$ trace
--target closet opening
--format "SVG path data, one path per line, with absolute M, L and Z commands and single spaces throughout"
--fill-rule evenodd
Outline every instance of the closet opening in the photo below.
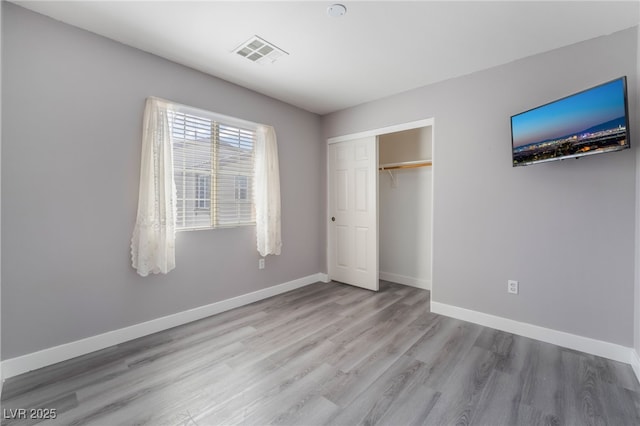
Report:
M 434 141 L 434 118 L 421 120 L 327 139 L 327 266 L 329 279 L 375 291 L 379 290 L 380 280 L 432 290 L 433 237 L 433 199 Z
M 430 125 L 422 127 L 378 135 L 378 193 L 379 279 L 428 290 L 432 288 L 432 238 L 433 170 L 433 129 Z

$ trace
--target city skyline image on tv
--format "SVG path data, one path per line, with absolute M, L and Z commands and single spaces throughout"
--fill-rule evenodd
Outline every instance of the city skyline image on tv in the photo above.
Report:
M 511 117 L 513 160 L 513 166 L 525 165 L 540 162 L 581 156 L 629 148 L 626 94 L 626 76 L 614 80 Z

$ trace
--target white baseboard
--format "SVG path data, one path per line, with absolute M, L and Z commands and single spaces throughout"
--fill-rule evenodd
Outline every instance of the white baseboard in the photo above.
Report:
M 238 307 L 242 306 L 321 281 L 329 282 L 327 274 L 319 273 L 229 299 L 192 309 L 105 333 L 2 361 L 0 369 L 2 380 L 30 371 L 83 355 L 131 340 L 201 319 Z
M 631 359 L 630 363 L 632 367 L 638 381 L 640 382 L 640 356 L 636 350 L 632 349 Z
M 564 347 L 632 365 L 632 354 L 636 352 L 631 348 L 620 345 L 546 328 L 484 313 L 437 302 L 431 300 L 431 311 L 439 314 L 485 326 Z M 637 376 L 639 370 L 634 370 Z
M 383 280 L 397 283 L 410 286 L 427 290 L 431 290 L 431 281 L 402 275 L 386 272 L 379 271 L 379 278 Z

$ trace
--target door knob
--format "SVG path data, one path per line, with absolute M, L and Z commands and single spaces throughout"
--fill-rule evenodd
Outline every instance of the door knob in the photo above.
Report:
M 336 219 L 335 218 L 335 217 L 332 217 L 331 219 L 334 223 Z

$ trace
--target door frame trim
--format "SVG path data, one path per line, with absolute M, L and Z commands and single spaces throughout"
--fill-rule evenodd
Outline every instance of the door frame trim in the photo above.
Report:
M 434 126 L 434 117 L 425 119 L 388 126 L 340 136 L 331 137 L 327 139 L 327 144 L 331 144 L 351 140 L 374 136 L 378 136 L 383 134 L 392 133 L 424 127 L 430 126 Z
M 419 120 L 381 127 L 354 133 L 327 138 L 327 144 L 325 149 L 326 167 L 326 178 L 325 182 L 326 188 L 325 195 L 326 213 L 325 218 L 330 218 L 329 203 L 330 178 L 329 173 L 329 158 L 328 147 L 332 144 L 357 139 L 375 136 L 376 137 L 384 134 L 397 132 L 430 126 L 432 134 L 432 149 L 433 173 L 431 183 L 431 225 L 430 223 L 432 244 L 431 251 L 431 299 L 433 299 L 434 282 L 433 281 L 434 257 L 434 249 L 433 245 L 434 237 L 434 210 L 435 154 L 435 118 L 432 117 Z M 329 268 L 329 227 L 331 225 L 327 219 L 325 231 L 325 254 L 326 262 L 325 266 L 328 274 Z M 376 180 L 376 209 L 379 210 L 378 188 L 379 184 L 378 178 Z M 379 228 L 377 234 L 378 238 L 376 242 L 379 250 Z M 378 228 L 379 226 L 379 217 L 377 212 L 377 216 Z

